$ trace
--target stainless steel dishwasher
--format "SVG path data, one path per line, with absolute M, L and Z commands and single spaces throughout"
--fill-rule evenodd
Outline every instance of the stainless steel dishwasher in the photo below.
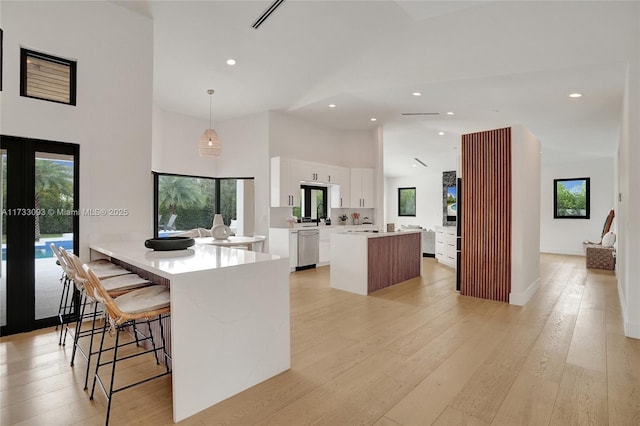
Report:
M 300 229 L 298 232 L 298 254 L 296 270 L 311 268 L 314 268 L 319 261 L 319 229 Z

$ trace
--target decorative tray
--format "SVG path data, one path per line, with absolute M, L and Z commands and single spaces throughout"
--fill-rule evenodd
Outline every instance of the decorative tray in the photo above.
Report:
M 159 237 L 161 238 L 147 239 L 145 242 L 145 247 L 158 251 L 182 250 L 192 246 L 195 244 L 195 239 L 188 237 Z

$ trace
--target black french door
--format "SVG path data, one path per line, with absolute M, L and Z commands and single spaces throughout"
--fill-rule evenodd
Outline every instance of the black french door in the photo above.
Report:
M 2 197 L 0 206 L 2 213 L 1 233 L 2 237 L 2 262 L 0 290 L 0 334 L 4 335 L 28 331 L 57 324 L 58 310 L 62 286 L 59 281 L 62 271 L 49 247 L 51 243 L 78 253 L 79 145 L 2 135 L 0 139 L 0 151 L 2 155 Z

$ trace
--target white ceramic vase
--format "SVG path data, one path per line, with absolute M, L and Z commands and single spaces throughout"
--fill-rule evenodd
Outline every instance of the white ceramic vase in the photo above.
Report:
M 221 214 L 215 214 L 214 216 L 213 223 L 212 227 L 216 225 L 223 224 L 224 224 L 223 218 Z
M 211 229 L 211 236 L 213 236 L 213 232 L 215 226 L 216 228 L 216 225 L 224 225 L 224 223 L 223 218 L 221 214 L 215 214 L 214 217 Z

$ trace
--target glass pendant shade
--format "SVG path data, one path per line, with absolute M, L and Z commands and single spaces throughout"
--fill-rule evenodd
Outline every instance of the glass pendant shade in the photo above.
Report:
M 202 135 L 199 142 L 199 155 L 202 157 L 219 157 L 221 154 L 221 142 L 216 131 L 212 129 L 207 129 Z

